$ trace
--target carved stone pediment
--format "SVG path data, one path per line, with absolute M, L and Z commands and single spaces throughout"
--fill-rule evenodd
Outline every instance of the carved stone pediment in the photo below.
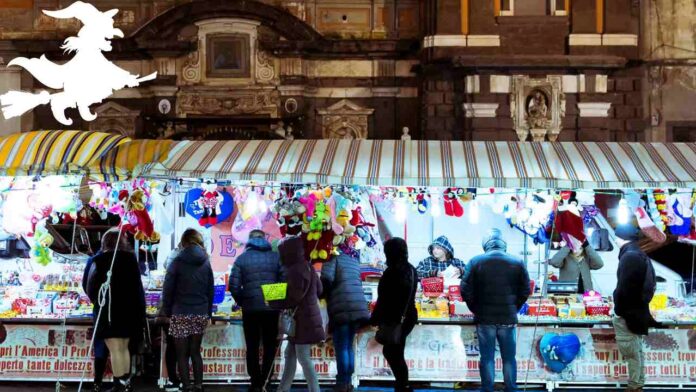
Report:
M 326 108 L 316 110 L 321 118 L 322 130 L 322 134 L 323 138 L 358 139 L 366 139 L 369 134 L 369 126 L 368 117 L 374 113 L 374 109 L 365 108 L 357 104 L 346 99 L 344 99 Z
M 177 114 L 182 117 L 190 115 L 224 115 L 228 116 L 235 115 L 267 115 L 271 117 L 278 117 L 279 109 L 279 95 L 276 90 L 266 89 L 245 89 L 243 90 L 217 89 L 215 90 L 201 90 L 181 91 L 177 97 Z
M 141 111 L 137 110 L 133 110 L 114 102 L 108 102 L 95 108 L 94 112 L 98 116 L 95 120 L 89 123 L 89 131 L 96 131 L 116 133 L 133 138 L 135 134 L 136 123 Z
M 544 79 L 532 79 L 527 76 L 515 75 L 512 80 L 512 92 L 510 96 L 511 113 L 515 131 L 520 141 L 527 141 L 531 133 L 533 141 L 555 141 L 562 129 L 562 120 L 565 115 L 565 96 L 562 90 L 562 76 L 548 76 Z

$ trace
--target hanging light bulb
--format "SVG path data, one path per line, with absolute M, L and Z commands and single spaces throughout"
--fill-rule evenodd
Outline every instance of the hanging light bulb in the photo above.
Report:
M 395 212 L 396 220 L 401 223 L 405 222 L 407 218 L 407 214 L 408 210 L 405 200 L 403 198 L 399 198 L 399 199 L 395 201 Z
M 442 209 L 440 203 L 439 195 L 435 192 L 431 194 L 431 213 L 432 217 L 436 218 L 440 217 L 442 213 Z
M 629 223 L 630 217 L 629 218 L 630 213 L 627 202 L 625 199 L 621 199 L 619 203 L 617 215 L 617 219 L 620 225 L 621 224 L 625 224 Z
M 478 201 L 475 199 L 471 201 L 469 211 L 468 218 L 469 216 L 469 222 L 472 224 L 478 224 L 479 222 L 479 210 Z
M 246 202 L 246 207 L 249 215 L 251 215 L 255 214 L 258 208 L 258 200 L 256 192 L 256 191 L 252 186 L 252 188 L 248 195 Z

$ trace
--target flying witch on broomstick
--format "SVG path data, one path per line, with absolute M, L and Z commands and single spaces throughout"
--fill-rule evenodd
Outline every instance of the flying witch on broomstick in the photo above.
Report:
M 42 11 L 48 16 L 61 19 L 77 18 L 83 25 L 76 36 L 67 38 L 61 48 L 67 53 L 75 53 L 75 56 L 64 64 L 57 64 L 49 60 L 43 55 L 39 58 L 16 58 L 9 62 L 8 66 L 19 66 L 25 69 L 44 85 L 52 89 L 61 91 L 51 93 L 45 90 L 35 93 L 11 91 L 0 96 L 0 106 L 5 119 L 19 116 L 40 105 L 50 104 L 53 115 L 57 121 L 67 126 L 73 125 L 72 119 L 66 117 L 65 112 L 67 108 L 77 108 L 81 117 L 86 121 L 93 121 L 98 116 L 90 111 L 89 106 L 101 102 L 118 90 L 128 87 L 136 87 L 142 82 L 153 80 L 158 76 L 156 72 L 141 78 L 137 75 L 133 75 L 109 61 L 102 53 L 112 51 L 111 39 L 124 36 L 123 32 L 113 26 L 114 22 L 113 18 L 118 12 L 118 8 L 102 12 L 90 4 L 78 1 L 64 9 L 53 11 Z

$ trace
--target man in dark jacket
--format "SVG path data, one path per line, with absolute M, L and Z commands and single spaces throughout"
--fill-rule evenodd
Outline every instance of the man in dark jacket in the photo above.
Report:
M 494 359 L 496 340 L 500 347 L 506 392 L 517 391 L 516 380 L 516 335 L 517 313 L 530 295 L 530 282 L 528 273 L 523 262 L 507 253 L 507 245 L 498 229 L 493 229 L 483 240 L 482 244 L 485 254 L 473 258 L 468 265 L 461 289 L 464 299 L 475 316 L 480 355 L 480 374 L 482 385 L 481 392 L 494 392 L 495 364 Z
M 626 392 L 641 392 L 645 383 L 644 362 L 642 335 L 647 335 L 649 327 L 657 327 L 661 325 L 650 315 L 649 304 L 652 299 L 656 289 L 655 273 L 651 260 L 638 244 L 640 231 L 631 223 L 618 226 L 615 230 L 620 248 L 619 259 L 619 266 L 617 272 L 617 286 L 613 294 L 615 303 L 613 323 L 615 331 L 617 344 L 624 359 L 628 364 L 629 378 Z
M 249 235 L 249 239 L 244 252 L 236 260 L 233 266 L 229 286 L 230 292 L 236 303 L 242 307 L 243 325 L 246 343 L 247 370 L 251 380 L 251 391 L 261 391 L 267 379 L 271 377 L 273 370 L 273 364 L 278 344 L 277 341 L 279 312 L 270 308 L 264 299 L 261 286 L 282 281 L 281 266 L 278 254 L 272 250 L 271 244 L 267 241 L 265 233 L 260 230 L 253 230 Z M 261 366 L 259 362 L 259 348 L 261 341 L 263 345 L 263 358 Z
M 333 337 L 337 364 L 337 391 L 350 391 L 352 378 L 355 368 L 354 338 L 359 328 L 368 324 L 370 316 L 367 303 L 362 285 L 359 260 L 345 254 L 340 254 L 322 265 L 321 279 L 328 302 L 329 328 L 333 333 Z

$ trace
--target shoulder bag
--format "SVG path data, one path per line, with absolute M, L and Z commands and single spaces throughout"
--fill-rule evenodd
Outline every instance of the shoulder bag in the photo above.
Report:
M 281 313 L 279 318 L 278 333 L 280 338 L 295 338 L 296 326 L 295 314 L 299 306 L 299 305 L 291 309 L 284 309 Z M 300 304 L 303 301 L 312 286 L 313 272 L 310 266 L 310 281 L 306 290 L 303 294 L 302 299 L 300 300 Z
M 401 317 L 400 321 L 396 323 L 381 323 L 378 327 L 375 338 L 377 342 L 383 345 L 392 345 L 401 344 L 403 340 L 403 323 L 404 323 L 409 304 L 414 296 L 414 286 L 415 274 L 411 268 L 412 276 L 410 283 L 411 290 Z

